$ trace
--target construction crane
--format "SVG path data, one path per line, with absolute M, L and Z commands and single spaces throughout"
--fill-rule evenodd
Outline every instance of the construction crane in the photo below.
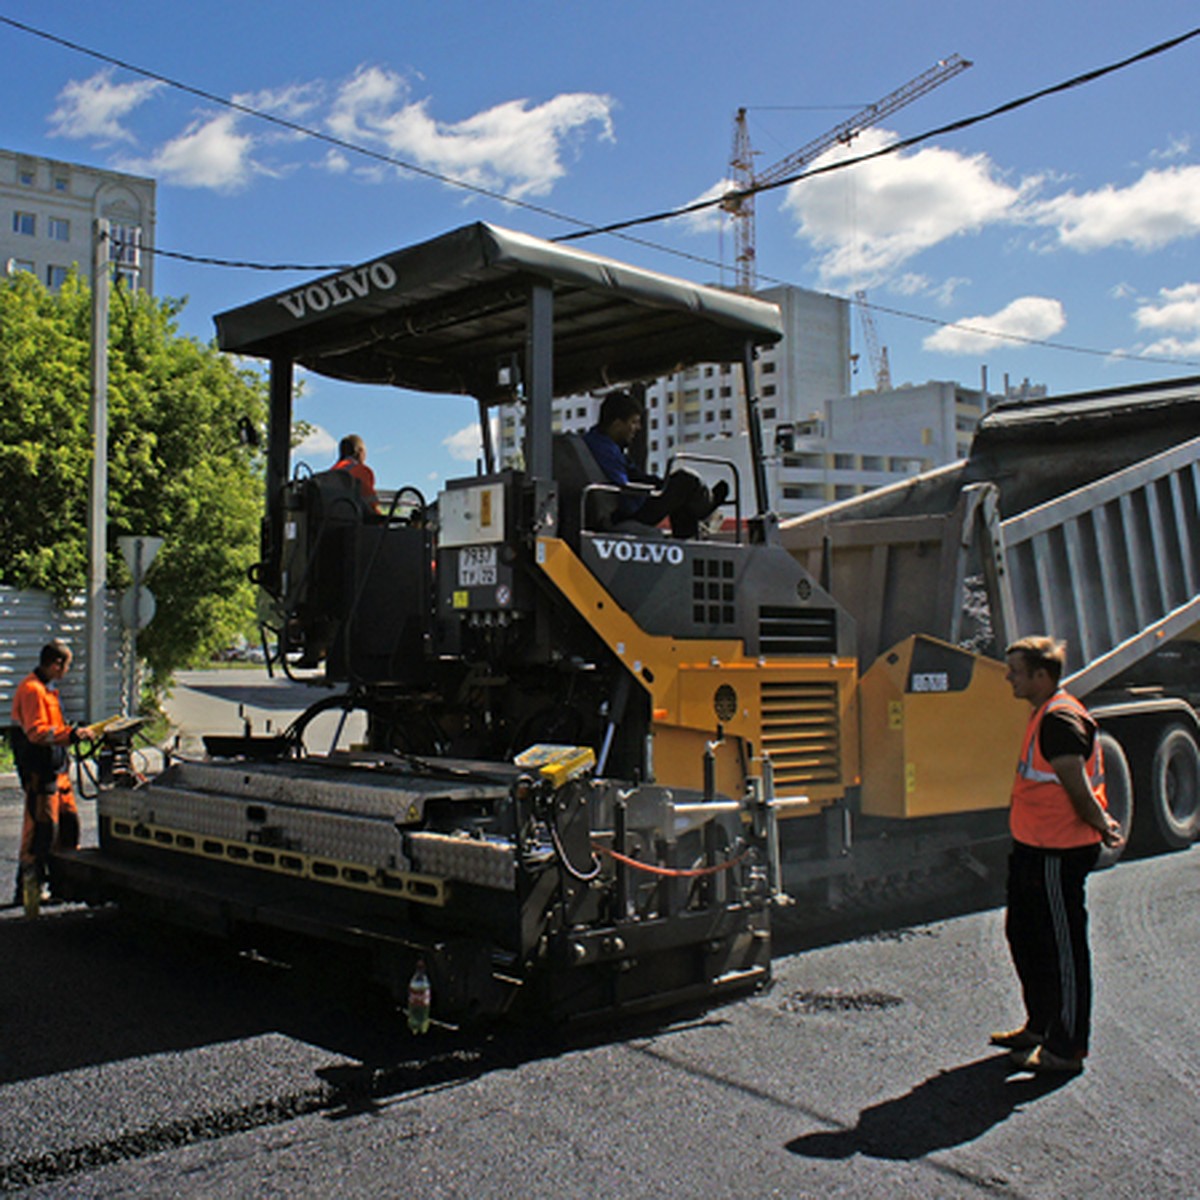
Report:
M 735 117 L 734 136 L 730 164 L 735 187 L 721 206 L 734 220 L 736 254 L 735 259 L 738 291 L 751 293 L 756 283 L 755 197 L 753 190 L 772 184 L 795 172 L 837 143 L 848 144 L 856 134 L 873 125 L 972 66 L 970 61 L 955 54 L 937 62 L 934 66 L 875 103 L 868 106 L 764 171 L 756 172 L 746 119 L 747 107 L 739 108 Z
M 882 392 L 892 389 L 887 348 L 880 343 L 865 290 L 857 290 L 854 295 L 877 391 Z

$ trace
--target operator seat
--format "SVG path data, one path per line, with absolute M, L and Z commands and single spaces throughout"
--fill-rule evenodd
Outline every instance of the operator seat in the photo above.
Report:
M 617 492 L 598 488 L 587 493 L 587 512 L 585 521 L 583 509 L 585 491 L 592 485 L 600 485 L 605 489 L 614 488 L 593 456 L 582 435 L 575 433 L 555 434 L 552 441 L 552 472 L 558 487 L 559 533 L 564 540 L 576 545 L 582 528 L 597 531 L 612 530 L 618 507 Z

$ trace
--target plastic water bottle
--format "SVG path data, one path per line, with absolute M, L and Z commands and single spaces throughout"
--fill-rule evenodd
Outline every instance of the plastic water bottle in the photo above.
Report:
M 414 973 L 410 980 L 408 987 L 407 1021 L 410 1031 L 415 1034 L 425 1034 L 430 1026 L 431 996 L 431 986 L 423 959 L 418 959 Z

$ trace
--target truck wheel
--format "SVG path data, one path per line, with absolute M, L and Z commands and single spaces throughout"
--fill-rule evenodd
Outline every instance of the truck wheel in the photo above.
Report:
M 1143 815 L 1142 836 L 1149 837 L 1157 848 L 1171 850 L 1186 847 L 1194 841 L 1200 828 L 1200 750 L 1191 731 L 1180 723 L 1166 727 L 1160 737 L 1146 776 L 1142 797 L 1147 810 Z
M 1098 735 L 1103 762 L 1108 812 L 1119 822 L 1125 838 L 1129 838 L 1134 812 L 1132 775 L 1127 757 L 1121 745 L 1111 733 L 1102 730 Z M 1124 844 L 1115 848 L 1101 847 L 1096 869 L 1103 869 L 1113 866 L 1120 858 L 1125 848 Z

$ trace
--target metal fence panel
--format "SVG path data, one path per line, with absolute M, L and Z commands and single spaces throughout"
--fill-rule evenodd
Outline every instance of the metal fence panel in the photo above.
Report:
M 73 651 L 72 669 L 59 687 L 64 713 L 68 721 L 95 720 L 122 711 L 123 695 L 122 681 L 125 675 L 126 638 L 118 613 L 119 594 L 109 591 L 106 604 L 106 652 L 104 668 L 105 712 L 87 714 L 87 675 L 86 598 L 82 593 L 60 609 L 49 594 L 0 586 L 0 727 L 8 724 L 13 694 L 21 681 L 37 663 L 41 647 L 54 638 L 62 639 Z

